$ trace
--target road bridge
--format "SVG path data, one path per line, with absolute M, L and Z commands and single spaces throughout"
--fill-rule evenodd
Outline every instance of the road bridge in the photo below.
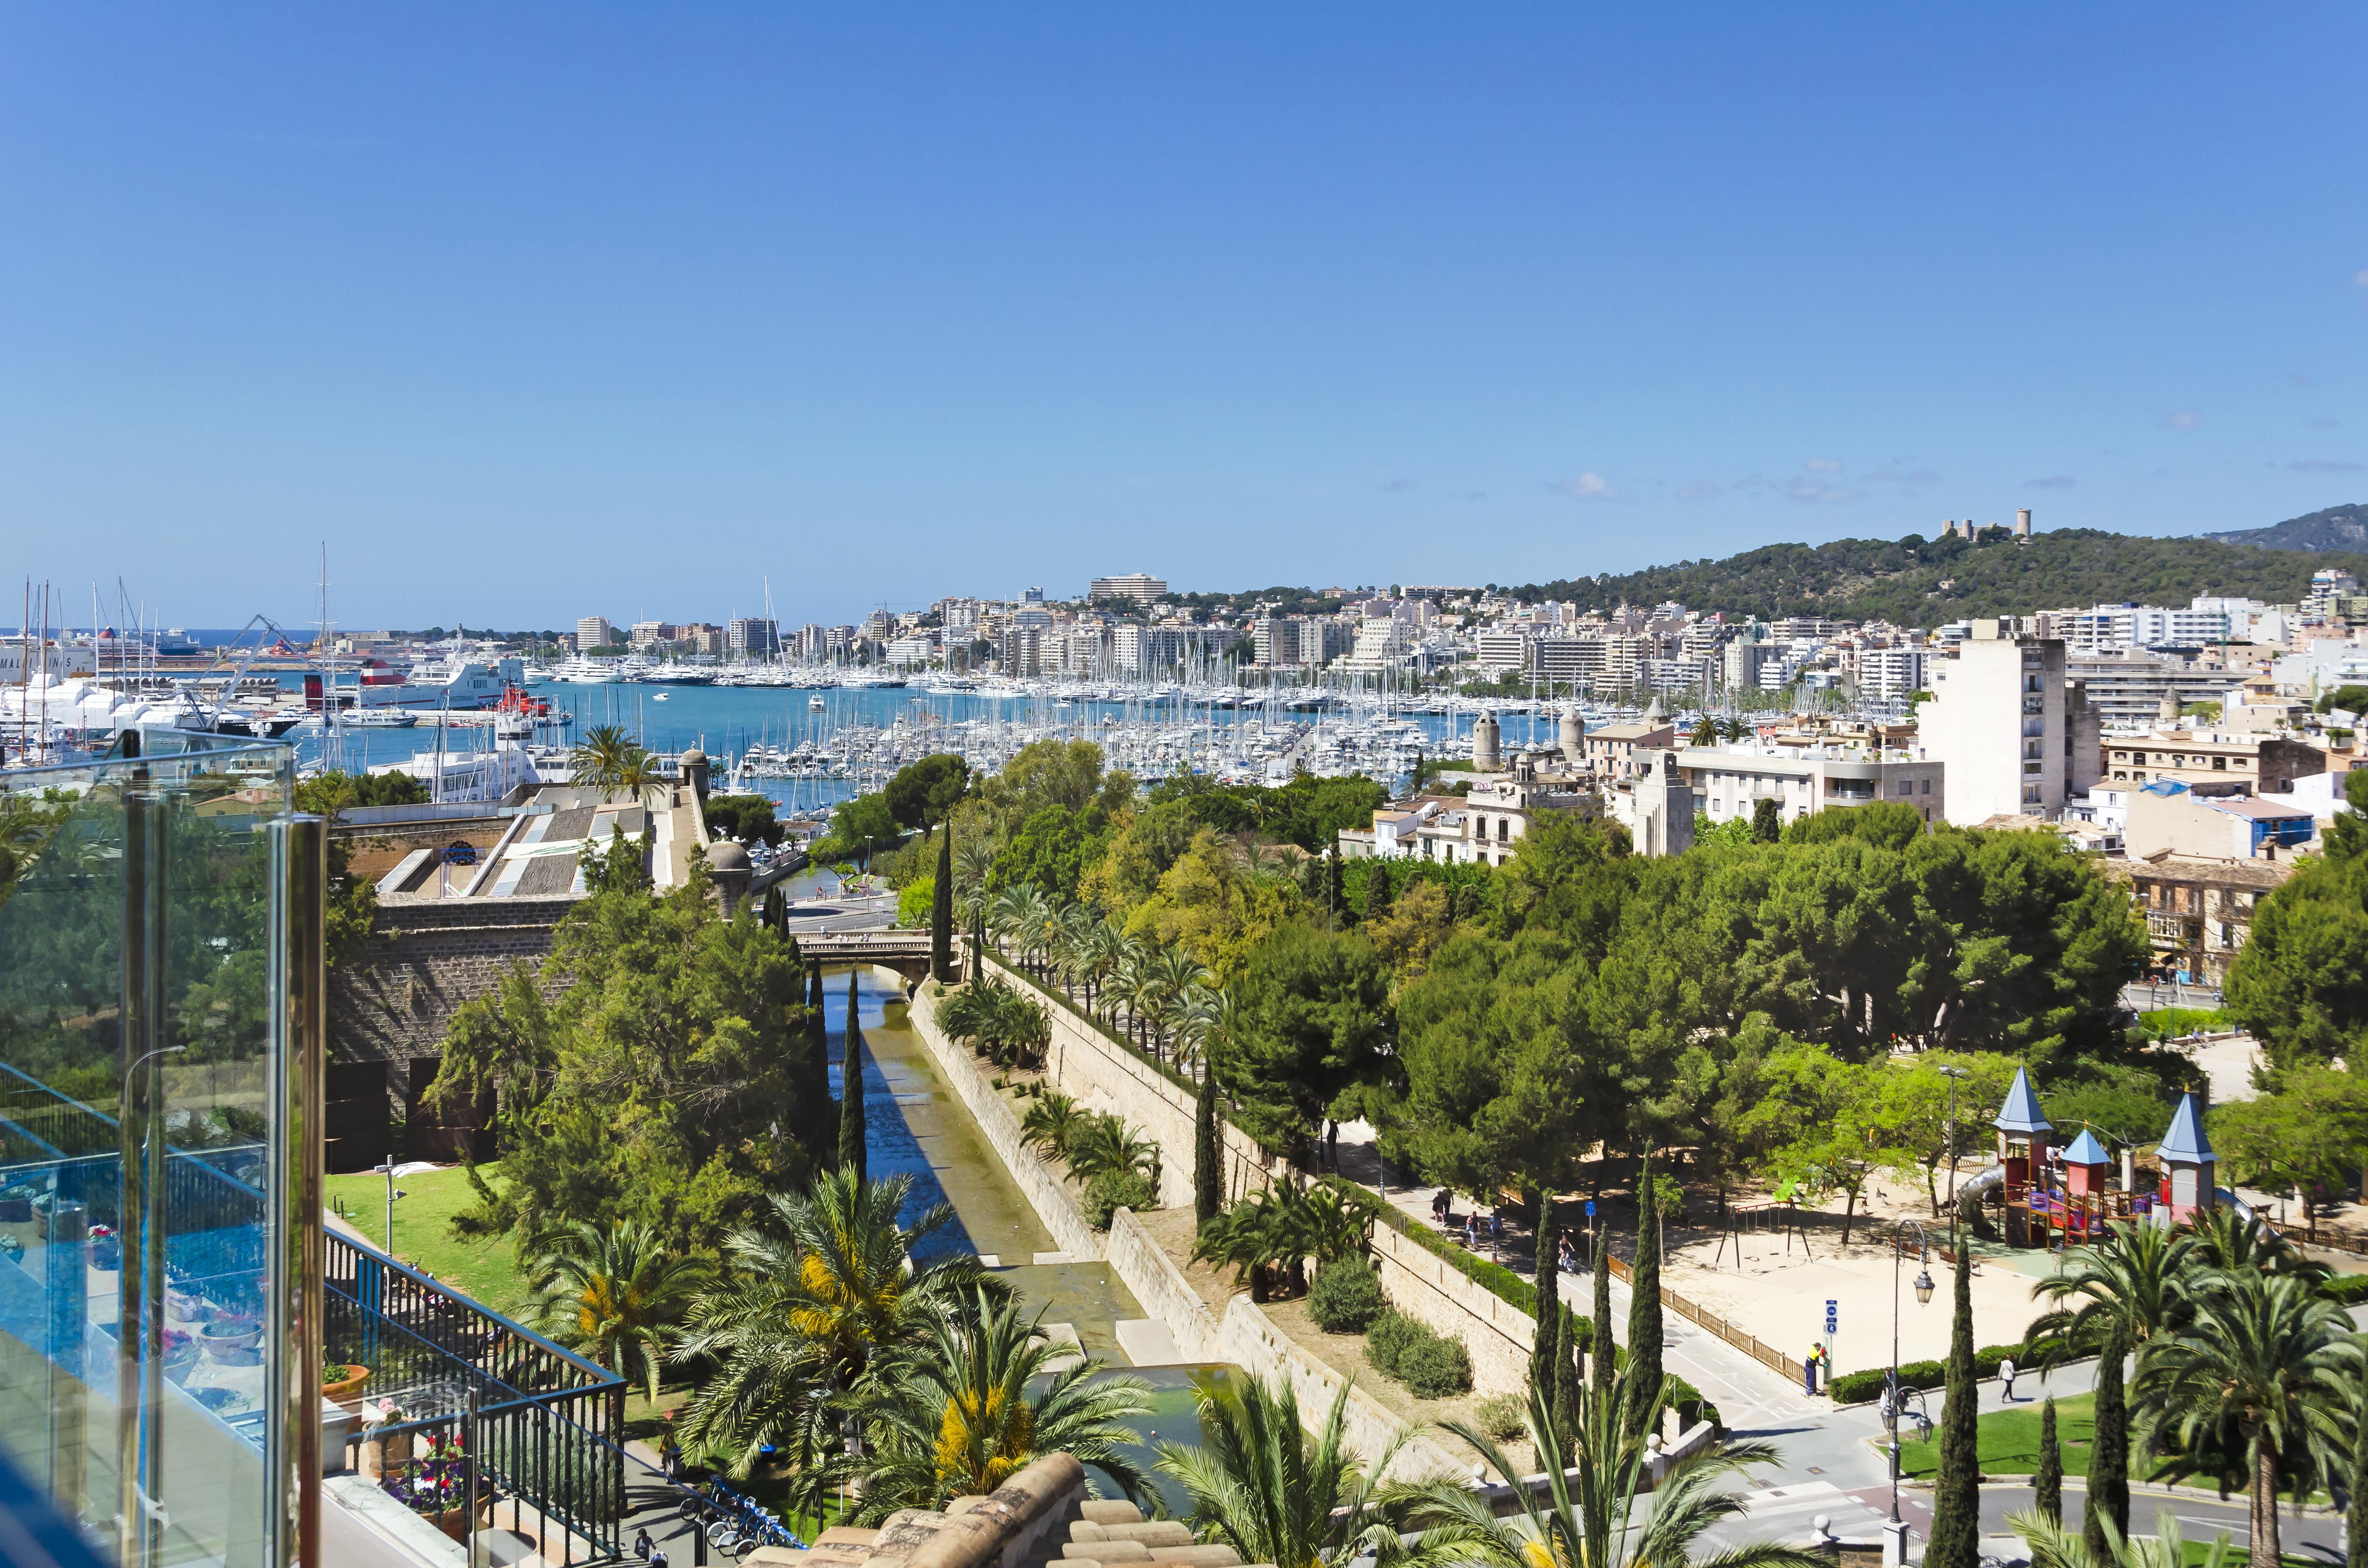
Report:
M 926 931 L 877 931 L 802 934 L 796 937 L 800 955 L 809 965 L 866 963 L 894 969 L 907 980 L 908 988 L 929 976 L 931 936 Z

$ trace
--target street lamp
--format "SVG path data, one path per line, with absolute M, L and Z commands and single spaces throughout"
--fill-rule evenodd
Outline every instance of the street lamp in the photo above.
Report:
M 1923 1225 L 1911 1218 L 1899 1221 L 1894 1234 L 1895 1268 L 1894 1332 L 1885 1421 L 1889 1431 L 1889 1456 L 1892 1510 L 1889 1528 L 1892 1539 L 1886 1549 L 1886 1562 L 1904 1566 L 1906 1558 L 1905 1525 L 1899 1510 L 1900 1443 L 1898 1431 L 1902 1400 L 1899 1381 L 1899 1287 L 1902 1269 L 1901 1230 L 1913 1230 L 1919 1248 L 1919 1273 L 1912 1287 L 1920 1306 L 1929 1304 L 1936 1287 L 1929 1271 L 1930 1238 Z
M 1938 1070 L 1950 1080 L 1950 1104 L 1947 1126 L 1947 1140 L 1951 1168 L 1949 1193 L 1952 1250 L 1955 1243 L 1955 1186 L 1958 1154 L 1955 1146 L 1956 1126 L 1956 1096 L 1958 1081 L 1970 1075 L 1969 1070 L 1943 1065 Z
M 385 1160 L 370 1168 L 373 1173 L 383 1173 L 386 1177 L 387 1195 L 386 1201 L 386 1253 L 390 1258 L 395 1257 L 394 1240 L 394 1203 L 397 1199 L 407 1195 L 394 1187 L 395 1162 L 391 1153 Z

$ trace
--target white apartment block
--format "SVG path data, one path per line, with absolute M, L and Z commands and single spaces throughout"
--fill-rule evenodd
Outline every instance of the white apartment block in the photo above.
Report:
M 1403 668 L 1416 649 L 1411 623 L 1386 616 L 1366 618 L 1360 623 L 1352 649 L 1343 662 L 1343 667 L 1354 671 L 1385 672 Z
M 1154 604 L 1168 593 L 1167 581 L 1144 573 L 1094 578 L 1089 585 L 1088 602 L 1128 601 L 1143 604 Z
M 1702 803 L 1702 813 L 1714 824 L 1736 819 L 1751 821 L 1761 799 L 1774 799 L 1782 823 L 1790 823 L 1829 807 L 1867 805 L 1880 801 L 1910 805 L 1928 822 L 1947 820 L 1946 772 L 1941 763 L 1914 753 L 1839 746 L 1786 747 L 1748 741 L 1716 746 L 1687 747 L 1678 753 L 1678 763 Z
M 1924 755 L 1946 766 L 1946 821 L 1973 826 L 2000 814 L 2059 818 L 2068 794 L 2085 795 L 2099 777 L 2100 719 L 2082 683 L 2067 680 L 2066 648 L 2062 639 L 2017 636 L 2013 621 L 1985 618 L 1972 621 L 1969 637 L 1949 656 L 1930 660 L 1927 683 L 1935 695 L 1918 711 L 1918 729 Z
M 580 651 L 614 645 L 617 640 L 611 623 L 603 616 L 591 616 L 579 619 L 576 630 L 576 647 Z
M 2153 647 L 2203 647 L 2237 633 L 2230 612 L 2223 608 L 2207 608 L 2200 598 L 2193 608 L 2184 610 L 2133 604 L 2095 606 L 2092 609 L 2052 616 L 2050 629 L 2063 636 L 2070 651 L 2077 653 L 2121 653 Z

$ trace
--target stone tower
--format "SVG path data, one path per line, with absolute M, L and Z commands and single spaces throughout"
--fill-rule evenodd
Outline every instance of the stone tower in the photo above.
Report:
M 1484 711 L 1474 727 L 1472 759 L 1474 771 L 1492 773 L 1500 770 L 1499 741 L 1500 733 L 1499 725 L 1492 711 Z
M 1559 745 L 1566 767 L 1575 770 L 1582 765 L 1584 746 L 1584 722 L 1575 703 L 1562 711 L 1559 723 Z

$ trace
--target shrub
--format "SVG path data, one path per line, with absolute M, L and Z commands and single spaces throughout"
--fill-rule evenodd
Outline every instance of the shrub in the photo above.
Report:
M 1348 1257 L 1321 1267 L 1308 1298 L 1309 1315 L 1325 1330 L 1331 1333 L 1364 1332 L 1388 1306 L 1372 1263 L 1361 1257 Z
M 1474 1379 L 1468 1352 L 1462 1341 L 1432 1335 L 1407 1347 L 1400 1358 L 1400 1376 L 1410 1392 L 1419 1398 L 1443 1398 L 1469 1392 Z
M 1832 1381 L 1831 1394 L 1837 1403 L 1862 1403 L 1879 1398 L 1889 1369 L 1878 1368 L 1849 1374 Z M 1946 1366 L 1941 1360 L 1925 1360 L 1903 1363 L 1899 1369 L 1902 1388 L 1928 1391 L 1946 1386 Z M 2021 1345 L 1983 1346 L 1975 1353 L 1975 1370 L 1977 1380 L 1995 1377 L 2002 1360 L 2014 1357 L 2029 1364 L 2032 1358 L 2027 1346 Z
M 1428 1327 L 1393 1308 L 1385 1310 L 1373 1320 L 1369 1330 L 1366 1355 L 1376 1369 L 1392 1377 L 1398 1376 L 1401 1360 L 1406 1349 L 1418 1339 L 1431 1335 Z
M 2368 1274 L 2335 1275 L 2324 1282 L 2321 1289 L 2324 1294 L 2347 1305 L 2368 1301 Z
M 1527 1408 L 1523 1401 L 1513 1394 L 1507 1393 L 1492 1396 L 1479 1403 L 1474 1413 L 1474 1424 L 1486 1434 L 1501 1441 L 1518 1437 L 1525 1435 Z
M 1150 1178 L 1138 1169 L 1108 1171 L 1094 1176 L 1087 1186 L 1085 1197 L 1086 1214 L 1094 1230 L 1108 1231 L 1116 1210 L 1121 1207 L 1140 1211 L 1157 1209 L 1157 1192 Z

